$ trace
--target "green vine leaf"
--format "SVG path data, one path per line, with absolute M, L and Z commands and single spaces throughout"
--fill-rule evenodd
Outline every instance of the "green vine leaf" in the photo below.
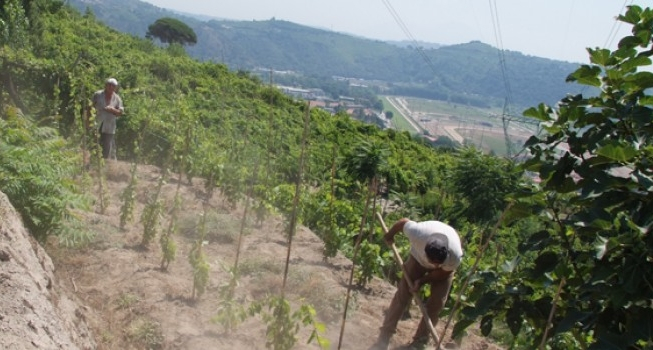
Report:
M 517 336 L 521 330 L 523 323 L 523 318 L 522 314 L 523 312 L 519 303 L 517 303 L 510 308 L 509 308 L 506 314 L 506 322 L 510 331 L 513 336 Z
M 600 68 L 596 66 L 583 65 L 583 66 L 570 75 L 567 79 L 567 81 L 576 81 L 581 84 L 598 87 L 600 87 L 601 83 L 599 76 L 601 72 Z M 591 60 L 594 64 L 598 60 L 604 60 L 604 54 L 594 51 L 591 55 Z
M 550 272 L 554 270 L 559 261 L 559 254 L 551 251 L 546 251 L 548 252 L 544 252 L 537 257 L 535 261 L 535 267 L 534 271 L 535 275 L 542 275 L 547 272 Z
M 532 107 L 524 111 L 523 114 L 524 116 L 531 117 L 544 122 L 552 121 L 553 120 L 551 116 L 551 108 L 543 104 L 541 104 L 536 107 L 538 108 Z
M 506 260 L 501 266 L 502 271 L 508 273 L 514 272 L 519 263 L 521 259 L 518 257 L 513 258 L 515 259 L 510 260 Z
M 611 54 L 610 50 L 606 49 L 597 49 L 595 50 L 590 50 L 590 61 L 594 64 L 601 66 L 610 66 Z M 583 72 L 588 74 L 582 74 L 581 77 L 598 77 L 600 71 L 600 67 L 596 66 L 588 67 L 590 66 L 583 66 Z M 584 69 L 589 67 L 589 70 Z
M 452 332 L 452 338 L 457 338 L 463 335 L 463 332 L 471 325 L 475 322 L 475 319 L 466 318 L 461 320 L 460 320 L 455 324 L 453 329 Z
M 647 66 L 651 65 L 651 59 L 646 56 L 639 56 L 625 62 L 621 65 L 623 69 L 629 71 L 633 71 L 639 67 Z M 651 83 L 651 76 L 653 76 L 653 73 L 649 72 L 640 72 L 635 74 L 634 73 L 632 80 L 639 82 L 646 82 Z M 649 85 L 644 87 L 651 87 Z
M 629 145 L 625 146 L 618 142 L 615 140 L 599 148 L 596 152 L 597 154 L 615 161 L 624 163 L 629 162 L 637 155 L 637 151 L 634 147 Z
M 493 327 L 493 323 L 494 317 L 491 315 L 486 315 L 482 318 L 480 326 L 481 332 L 483 336 L 489 336 Z

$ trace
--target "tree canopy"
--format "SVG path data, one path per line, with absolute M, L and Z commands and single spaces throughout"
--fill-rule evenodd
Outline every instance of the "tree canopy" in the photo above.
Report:
M 163 43 L 175 43 L 184 46 L 188 44 L 193 45 L 197 43 L 197 34 L 187 25 L 181 21 L 173 18 L 165 17 L 157 20 L 149 26 L 146 34 L 146 38 L 157 38 Z
M 653 101 L 650 90 L 653 74 L 645 68 L 651 66 L 653 10 L 631 5 L 625 15 L 620 15 L 618 20 L 632 25 L 632 34 L 621 39 L 617 50 L 589 49 L 591 64 L 583 65 L 568 76 L 568 80 L 600 89 L 599 96 L 574 95 L 563 98 L 555 108 L 542 104 L 524 111 L 525 115 L 541 121 L 544 133 L 530 138 L 526 145 L 532 157 L 523 164 L 523 169 L 534 172 L 542 182 L 537 186 L 527 186 L 514 194 L 513 204 L 502 223 L 518 233 L 521 229 L 515 220 L 526 218 L 537 220 L 539 228 L 522 237 L 513 260 L 506 261 L 500 269 L 488 270 L 473 284 L 471 293 L 478 293 L 474 303 L 462 310 L 467 320 L 456 325 L 462 328 L 473 319 L 480 319 L 483 333 L 488 334 L 496 323 L 506 324 L 515 338 L 516 347 L 541 348 L 546 344 L 555 349 L 649 349 L 653 346 L 652 298 L 653 292 L 653 235 L 653 174 L 650 160 L 653 156 Z M 519 333 L 532 335 L 526 339 L 519 339 Z

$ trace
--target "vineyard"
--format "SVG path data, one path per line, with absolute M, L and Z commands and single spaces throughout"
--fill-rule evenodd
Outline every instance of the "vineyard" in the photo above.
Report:
M 203 180 L 182 183 L 178 192 L 183 210 L 178 217 L 178 231 L 172 239 L 176 242 L 178 258 L 162 270 L 160 245 L 155 241 L 147 250 L 142 247 L 143 224 L 136 219 L 120 228 L 121 193 L 127 188 L 131 174 L 131 164 L 118 161 L 107 163 L 107 190 L 111 194 L 104 214 L 90 213 L 85 215 L 84 222 L 95 235 L 94 241 L 83 249 L 68 249 L 58 245 L 56 239 L 47 248 L 56 263 L 59 282 L 86 307 L 85 316 L 97 336 L 98 349 L 158 348 L 167 349 L 265 349 L 267 328 L 272 324 L 263 317 L 270 310 L 262 309 L 261 314 L 245 315 L 249 308 L 281 292 L 287 246 L 282 217 L 272 216 L 258 224 L 252 215 L 244 223 L 243 236 L 239 237 L 245 211 L 244 203 L 232 209 L 217 191 L 207 203 L 210 209 L 205 222 L 206 232 L 203 249 L 210 271 L 202 294 L 193 298 L 193 268 L 187 258 L 199 234 L 198 221 L 204 213 L 205 197 Z M 337 348 L 351 261 L 341 254 L 325 260 L 323 256 L 323 242 L 306 227 L 298 227 L 290 258 L 286 297 L 294 313 L 304 304 L 316 311 L 312 321 L 325 327 L 319 334 L 327 348 Z M 365 288 L 356 288 L 353 292 L 342 349 L 366 349 L 375 341 L 383 316 L 383 311 L 389 304 L 395 289 L 389 282 L 374 277 Z M 162 173 L 156 166 L 139 165 L 136 174 L 139 184 L 135 191 L 134 216 L 139 218 L 146 206 L 149 189 L 155 188 Z M 411 311 L 412 317 L 401 322 L 393 344 L 399 346 L 409 343 L 419 320 L 419 311 L 415 305 Z M 294 349 L 321 349 L 317 341 L 308 342 L 315 325 L 291 318 L 290 323 L 299 325 Z M 499 349 L 492 342 L 480 336 L 474 328 L 458 349 Z M 172 180 L 162 187 L 161 198 L 166 205 L 174 204 L 178 184 Z M 239 277 L 234 285 L 233 266 L 238 258 Z M 440 332 L 444 329 L 444 319 L 437 327 Z M 234 298 L 226 298 L 231 287 Z M 242 252 L 236 257 L 239 244 Z
M 26 229 L 61 263 L 60 277 L 90 310 L 97 342 L 108 348 L 196 348 L 241 334 L 224 346 L 287 349 L 309 341 L 310 347 L 357 348 L 371 342 L 394 283 L 400 275 L 374 217 L 380 211 L 388 223 L 403 217 L 421 220 L 437 218 L 454 226 L 462 237 L 465 254 L 439 325 L 457 342 L 481 335 L 510 348 L 591 349 L 652 347 L 651 311 L 653 186 L 651 138 L 653 134 L 650 61 L 653 11 L 633 6 L 619 20 L 632 26 L 633 35 L 622 39 L 619 50 L 589 49 L 591 62 L 570 73 L 568 80 L 601 89 L 599 96 L 566 96 L 554 107 L 542 104 L 525 110 L 524 117 L 538 122 L 541 132 L 526 139 L 522 162 L 482 152 L 473 143 L 460 147 L 436 147 L 408 133 L 358 122 L 343 113 L 333 115 L 288 97 L 245 72 L 231 72 L 223 65 L 192 60 L 178 42 L 162 47 L 149 40 L 123 35 L 96 22 L 92 13 L 81 14 L 56 1 L 2 1 L 1 62 L 3 66 L 0 121 L 0 188 L 23 218 Z M 101 159 L 98 147 L 90 96 L 109 75 L 118 78 L 126 111 L 117 124 L 118 161 Z M 489 347 L 489 340 L 471 340 L 472 347 Z M 408 251 L 406 240 L 396 240 L 401 255 Z

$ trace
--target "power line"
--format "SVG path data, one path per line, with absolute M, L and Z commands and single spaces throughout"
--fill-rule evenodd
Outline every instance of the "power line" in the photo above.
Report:
M 610 47 L 616 36 L 619 28 L 621 24 L 621 22 L 615 18 L 613 25 L 604 45 L 605 49 L 606 48 Z M 621 9 L 618 13 L 622 13 L 626 6 L 629 6 L 633 4 L 634 0 L 630 0 L 630 4 L 628 4 L 629 0 L 624 0 L 624 2 Z
M 399 15 L 391 4 L 388 0 L 383 0 L 383 2 L 386 7 L 397 23 L 404 33 L 411 41 L 415 41 L 415 39 Z
M 436 70 L 431 60 L 419 45 L 417 41 L 412 34 L 399 15 L 389 1 L 390 0 L 382 0 L 384 4 L 394 19 L 406 36 L 411 41 L 415 44 L 415 48 L 425 61 L 431 70 L 434 75 L 436 74 Z
M 509 112 L 512 100 L 512 92 L 510 83 L 508 78 L 506 62 L 502 40 L 498 12 L 495 0 L 489 0 L 491 18 L 492 20 L 495 39 L 498 50 L 500 67 L 504 85 L 506 92 L 507 97 L 506 103 Z
M 525 118 L 516 116 L 511 114 L 512 92 L 506 62 L 505 51 L 503 46 L 500 23 L 498 11 L 495 0 L 489 0 L 490 12 L 493 25 L 493 30 L 498 51 L 500 67 L 504 85 L 506 96 L 503 111 L 501 116 L 502 120 L 506 149 L 506 154 L 508 158 L 512 158 L 513 154 L 512 150 L 513 146 L 510 138 L 509 127 L 509 123 L 514 120 L 523 123 L 530 123 L 532 121 Z M 522 152 L 523 148 L 518 153 L 518 154 Z
M 536 124 L 536 122 L 530 119 L 515 115 L 511 113 L 512 91 L 508 75 L 506 61 L 504 52 L 499 19 L 497 7 L 495 1 L 489 0 L 491 16 L 493 24 L 494 36 L 497 44 L 500 68 L 506 93 L 506 101 L 504 105 L 504 109 L 502 115 L 502 119 L 504 123 L 504 131 L 507 147 L 510 147 L 509 137 L 507 133 L 508 123 L 514 121 L 526 124 Z M 436 71 L 432 61 L 420 47 L 417 41 L 392 5 L 388 0 L 382 0 L 385 6 L 407 38 L 413 42 L 418 52 L 423 58 L 435 76 Z M 510 149 L 508 151 L 510 155 Z

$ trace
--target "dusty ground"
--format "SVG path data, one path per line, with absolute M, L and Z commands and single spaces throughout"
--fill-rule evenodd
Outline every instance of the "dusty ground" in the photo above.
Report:
M 143 230 L 139 220 L 148 193 L 155 190 L 159 173 L 156 167 L 140 165 L 138 174 L 139 182 L 135 218 L 123 231 L 120 227 L 120 194 L 127 185 L 129 178 L 129 164 L 121 162 L 108 162 L 107 183 L 110 195 L 109 205 L 104 213 L 89 214 L 86 218 L 88 228 L 96 235 L 94 241 L 84 249 L 68 250 L 51 243 L 46 249 L 55 263 L 58 282 L 84 305 L 84 315 L 92 330 L 99 349 L 265 349 L 266 325 L 260 316 L 249 317 L 229 333 L 223 326 L 211 321 L 219 312 L 221 301 L 220 290 L 229 280 L 229 269 L 235 262 L 243 208 L 230 209 L 222 200 L 218 190 L 213 196 L 207 222 L 207 243 L 204 248 L 210 267 L 210 278 L 206 292 L 200 298 L 192 299 L 192 270 L 187 258 L 192 242 L 197 236 L 197 223 L 202 212 L 203 185 L 199 179 L 190 186 L 185 179 L 181 188 L 183 208 L 179 221 L 179 232 L 174 238 L 178 247 L 176 260 L 165 271 L 160 268 L 161 252 L 157 237 L 146 250 L 140 246 Z M 325 262 L 322 257 L 322 241 L 305 227 L 299 227 L 292 243 L 286 297 L 293 302 L 295 311 L 301 302 L 313 305 L 320 321 L 326 324 L 326 337 L 331 343 L 330 349 L 338 348 L 347 283 L 352 263 L 340 255 Z M 279 216 L 271 216 L 260 227 L 251 220 L 247 223 L 240 250 L 239 265 L 242 274 L 235 289 L 238 301 L 243 308 L 270 295 L 280 294 L 288 245 Z M 374 342 L 385 310 L 395 290 L 389 283 L 375 278 L 366 288 L 352 291 L 341 349 L 368 349 Z M 400 348 L 409 342 L 418 322 L 419 310 L 414 305 L 411 319 L 401 321 L 390 349 Z M 462 343 L 459 349 L 499 349 L 486 339 L 470 334 Z M 310 329 L 302 326 L 295 349 L 320 349 L 316 343 L 307 344 Z M 172 178 L 163 188 L 166 207 L 170 208 L 177 184 Z M 169 215 L 163 214 L 162 226 L 167 227 Z M 437 325 L 438 333 L 443 331 L 444 321 Z M 450 342 L 447 335 L 442 344 Z

